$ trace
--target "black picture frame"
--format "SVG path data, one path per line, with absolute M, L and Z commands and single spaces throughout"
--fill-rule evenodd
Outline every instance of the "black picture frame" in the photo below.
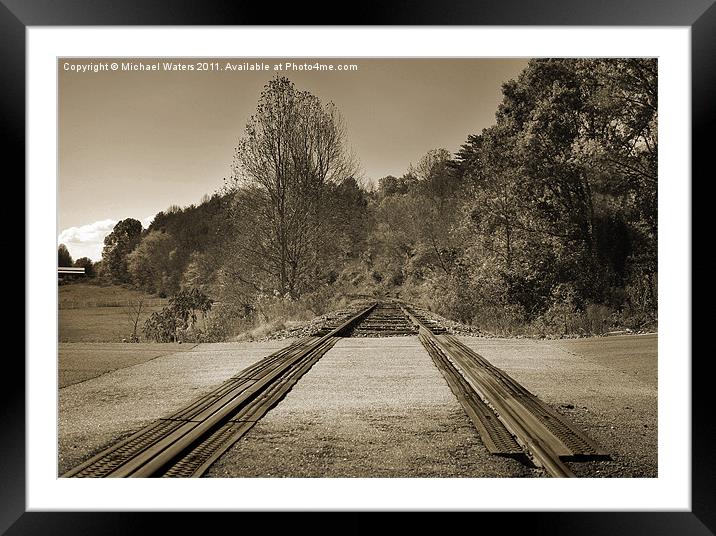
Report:
M 383 25 L 682 26 L 691 28 L 692 60 L 692 183 L 706 182 L 714 174 L 708 168 L 709 134 L 713 131 L 714 101 L 710 92 L 715 89 L 716 11 L 713 0 L 539 0 L 529 1 L 505 0 L 434 2 L 423 0 L 415 2 L 363 2 L 350 11 L 350 25 Z M 176 0 L 0 0 L 0 98 L 7 162 L 14 161 L 19 174 L 25 172 L 25 29 L 29 26 L 208 25 L 339 25 L 346 22 L 346 11 L 335 7 L 310 6 L 300 2 L 278 8 L 271 3 Z M 456 527 L 464 523 L 486 528 L 496 523 L 519 532 L 579 535 L 603 534 L 704 535 L 716 533 L 716 470 L 711 445 L 716 432 L 711 410 L 707 353 L 692 359 L 692 510 L 688 512 L 550 512 L 452 514 L 447 523 Z M 158 522 L 165 533 L 178 528 L 187 531 L 205 526 L 209 514 L 112 512 L 26 512 L 25 501 L 25 382 L 6 381 L 0 410 L 3 429 L 0 462 L 0 534 L 133 534 L 154 531 Z M 324 513 L 302 513 L 289 519 L 275 514 L 241 513 L 212 514 L 211 524 L 235 523 L 242 515 L 238 529 L 269 517 L 273 528 L 291 525 L 327 533 L 373 533 L 385 524 L 372 513 L 351 512 L 327 523 Z M 401 532 L 428 525 L 422 512 L 401 519 Z M 6 378 L 24 376 L 24 367 L 16 360 L 3 366 L 17 368 L 6 372 Z M 692 326 L 697 327 L 707 319 L 694 317 Z M 430 522 L 445 523 L 442 516 L 431 516 Z M 686 359 L 691 356 L 669 356 Z

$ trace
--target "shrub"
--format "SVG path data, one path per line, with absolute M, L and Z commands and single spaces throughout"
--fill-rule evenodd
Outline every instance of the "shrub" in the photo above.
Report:
M 573 333 L 579 324 L 579 312 L 577 308 L 577 294 L 574 288 L 568 284 L 557 284 L 551 292 L 549 304 L 545 312 L 537 318 L 535 325 L 545 335 L 549 334 L 562 335 L 569 333 Z
M 494 305 L 484 306 L 480 308 L 473 318 L 471 323 L 482 331 L 496 335 L 506 337 L 524 333 L 525 329 L 525 312 L 523 307 L 518 304 L 507 304 L 503 305 Z
M 166 342 L 190 340 L 198 341 L 203 340 L 202 330 L 196 327 L 197 313 L 201 313 L 205 321 L 214 301 L 197 289 L 188 289 L 179 292 L 169 299 L 169 305 L 159 311 L 152 314 L 146 321 L 144 327 L 145 336 L 158 342 Z
M 208 316 L 206 320 L 206 325 L 204 333 L 204 340 L 208 342 L 222 342 L 227 340 L 237 333 L 246 328 L 249 324 L 246 318 L 247 312 L 242 308 L 232 307 L 223 304 L 214 308 Z
M 599 304 L 588 304 L 583 314 L 583 330 L 588 334 L 601 335 L 610 330 L 613 320 L 614 310 L 607 306 Z

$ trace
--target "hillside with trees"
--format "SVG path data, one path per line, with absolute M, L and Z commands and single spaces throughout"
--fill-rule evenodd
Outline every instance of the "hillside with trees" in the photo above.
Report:
M 394 296 L 425 305 L 440 314 L 497 335 L 552 335 L 601 333 L 612 328 L 655 329 L 657 320 L 657 62 L 651 59 L 533 59 L 516 80 L 505 81 L 494 125 L 469 135 L 456 153 L 436 147 L 414 163 L 406 162 L 404 175 L 359 180 L 357 160 L 349 151 L 348 128 L 336 106 L 298 88 L 286 78 L 274 78 L 266 86 L 236 145 L 231 175 L 222 190 L 189 207 L 173 207 L 156 215 L 148 230 L 131 217 L 119 222 L 106 240 L 97 276 L 101 281 L 130 285 L 164 297 L 184 296 L 195 290 L 211 299 L 201 328 L 204 339 L 221 340 L 278 318 L 305 319 L 337 307 L 358 296 Z M 73 263 L 66 250 L 57 252 L 61 263 Z

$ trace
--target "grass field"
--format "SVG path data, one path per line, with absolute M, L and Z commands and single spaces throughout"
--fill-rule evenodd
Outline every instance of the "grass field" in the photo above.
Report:
M 140 330 L 146 319 L 152 312 L 159 310 L 166 304 L 167 300 L 136 290 L 113 285 L 105 286 L 83 283 L 60 285 L 58 295 L 59 342 L 119 342 L 130 337 L 132 329 L 128 306 L 143 298 L 144 302 L 139 324 Z

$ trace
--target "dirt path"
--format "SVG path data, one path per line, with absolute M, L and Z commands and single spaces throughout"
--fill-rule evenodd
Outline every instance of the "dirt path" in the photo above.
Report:
M 490 456 L 483 446 L 472 424 L 416 337 L 350 338 L 339 341 L 298 383 L 280 404 L 272 410 L 210 469 L 206 476 L 225 477 L 483 477 L 531 476 L 534 472 L 513 460 Z

